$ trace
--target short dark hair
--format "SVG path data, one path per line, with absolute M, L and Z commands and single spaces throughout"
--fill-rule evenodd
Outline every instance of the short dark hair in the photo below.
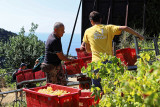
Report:
M 60 22 L 56 22 L 54 25 L 54 29 L 56 29 L 62 26 L 64 26 L 64 24 Z
M 96 11 L 92 11 L 89 16 L 89 20 L 93 20 L 95 22 L 100 22 L 101 18 L 101 14 L 100 13 Z

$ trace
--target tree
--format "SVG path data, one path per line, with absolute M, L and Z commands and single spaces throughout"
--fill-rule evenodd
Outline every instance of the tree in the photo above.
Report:
M 20 31 L 18 36 L 12 37 L 9 38 L 9 41 L 5 42 L 4 44 L 0 43 L 3 46 L 1 47 L 0 48 L 0 53 L 4 58 L 3 62 L 7 68 L 11 68 L 16 69 L 14 68 L 19 68 L 19 67 L 22 62 L 27 64 L 28 66 L 26 67 L 31 68 L 33 68 L 34 64 L 36 59 L 42 55 L 44 55 L 44 53 L 45 45 L 43 41 L 37 39 L 39 38 L 35 35 L 35 31 L 38 27 L 38 25 L 33 23 L 31 25 L 31 30 L 30 28 L 28 36 L 25 36 L 25 30 L 23 26 Z

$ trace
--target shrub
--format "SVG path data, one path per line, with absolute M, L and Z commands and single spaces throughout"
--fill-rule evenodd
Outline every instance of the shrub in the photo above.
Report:
M 1 41 L 2 47 L 1 45 L 0 50 L 1 56 L 3 56 L 4 57 L 3 62 L 5 65 L 5 67 L 16 69 L 19 68 L 19 67 L 22 62 L 27 64 L 28 66 L 26 67 L 31 68 L 35 65 L 34 64 L 36 59 L 42 55 L 44 55 L 45 45 L 42 40 L 38 40 L 38 38 L 35 34 L 35 31 L 38 27 L 38 25 L 33 23 L 31 25 L 31 30 L 30 28 L 28 36 L 25 35 L 25 31 L 24 27 L 22 27 L 18 35 L 14 37 L 10 37 L 8 41 L 3 44 Z

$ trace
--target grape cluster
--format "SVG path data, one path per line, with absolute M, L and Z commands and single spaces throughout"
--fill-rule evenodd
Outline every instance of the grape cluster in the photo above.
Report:
M 39 89 L 38 92 L 40 93 L 52 95 L 56 95 L 61 96 L 66 94 L 70 94 L 71 93 L 63 90 L 57 90 L 53 91 L 52 88 L 53 87 L 47 87 L 47 89 Z

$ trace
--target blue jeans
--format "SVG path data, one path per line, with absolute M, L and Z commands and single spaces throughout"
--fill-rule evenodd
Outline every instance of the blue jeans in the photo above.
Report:
M 102 92 L 102 87 L 100 81 L 101 83 L 101 78 L 97 78 L 99 79 L 92 79 L 92 85 L 96 86 L 94 87 L 99 87 L 101 90 Z M 107 60 L 101 63 L 104 63 L 102 64 L 110 63 L 111 63 L 111 62 Z M 97 69 L 93 71 L 96 75 L 99 71 L 99 69 Z

